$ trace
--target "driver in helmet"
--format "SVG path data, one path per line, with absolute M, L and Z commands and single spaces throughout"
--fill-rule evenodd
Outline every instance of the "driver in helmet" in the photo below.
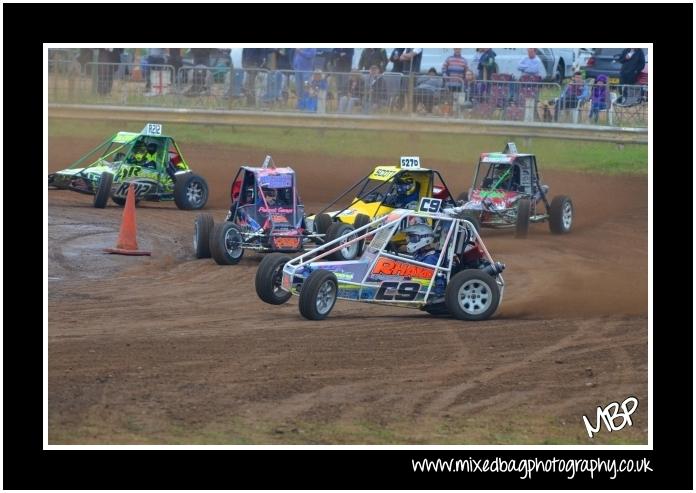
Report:
M 276 189 L 263 187 L 262 188 L 266 202 L 269 207 L 274 207 L 278 206 L 278 197 Z
M 415 209 L 414 205 L 417 206 L 419 195 L 419 190 L 420 184 L 414 180 L 414 178 L 408 175 L 403 175 L 394 179 L 394 194 L 389 201 L 391 206 L 398 208 L 411 208 Z
M 406 246 L 406 251 L 413 256 L 416 261 L 436 266 L 438 263 L 441 252 L 436 249 L 436 244 L 435 235 L 432 228 L 427 224 L 419 223 L 408 227 L 402 231 L 407 234 L 408 242 Z M 446 284 L 446 278 L 443 271 L 438 271 L 435 277 L 434 293 L 438 296 L 444 295 Z
M 157 166 L 157 157 L 158 145 L 153 142 L 149 142 L 146 147 L 146 153 L 144 157 L 144 162 L 143 166 L 155 169 Z
M 408 227 L 402 231 L 407 234 L 408 242 L 406 246 L 406 252 L 413 256 L 414 260 L 432 265 L 436 265 L 438 261 L 440 253 L 435 248 L 435 243 L 434 234 L 432 229 L 428 224 L 419 223 Z
M 129 157 L 127 163 L 130 164 L 136 164 L 141 165 L 145 163 L 145 156 L 147 152 L 146 146 L 145 146 L 144 142 L 140 141 L 134 146 L 132 154 Z

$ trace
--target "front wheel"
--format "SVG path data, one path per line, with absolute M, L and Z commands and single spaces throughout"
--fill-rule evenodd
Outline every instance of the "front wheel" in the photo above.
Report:
M 211 254 L 216 263 L 220 265 L 235 265 L 242 259 L 244 252 L 243 245 L 243 240 L 240 228 L 236 224 L 229 222 L 224 222 L 214 226 L 213 232 L 210 241 L 210 248 Z
M 531 201 L 527 198 L 521 198 L 518 203 L 516 223 L 516 238 L 526 238 L 528 233 L 530 219 Z
M 301 315 L 310 320 L 322 320 L 328 316 L 336 302 L 338 289 L 337 284 L 337 279 L 334 273 L 329 271 L 319 269 L 311 273 L 304 282 L 300 292 L 299 303 L 299 307 Z
M 269 304 L 278 305 L 283 304 L 290 299 L 291 293 L 282 289 L 281 286 L 284 265 L 292 258 L 288 256 L 280 253 L 271 253 L 264 257 L 258 267 L 255 279 L 255 286 L 257 294 L 261 300 Z
M 106 172 L 102 172 L 100 179 L 93 201 L 93 206 L 96 208 L 105 208 L 106 205 L 111 194 L 111 189 L 113 181 L 113 174 L 105 171 Z
M 195 210 L 203 208 L 206 204 L 208 199 L 208 187 L 206 181 L 200 176 L 193 174 L 186 174 L 177 178 L 174 188 L 174 198 L 176 206 L 180 209 L 185 210 Z
M 193 247 L 195 252 L 196 258 L 211 258 L 210 243 L 210 238 L 211 234 L 214 229 L 214 220 L 211 214 L 206 213 L 204 214 L 199 214 L 194 221 L 194 228 Z
M 553 198 L 553 199 L 550 205 L 549 216 L 549 227 L 551 232 L 555 234 L 565 234 L 570 232 L 574 217 L 574 210 L 572 202 L 570 198 L 564 195 L 560 195 Z
M 124 207 L 126 202 L 126 198 L 114 196 L 112 196 L 112 201 L 116 204 L 121 207 Z M 140 201 L 140 199 L 136 198 L 135 202 L 136 206 Z
M 459 272 L 452 277 L 446 289 L 445 296 L 446 305 L 450 313 L 458 319 L 476 321 L 484 320 L 490 317 L 497 309 L 500 299 L 499 287 L 492 276 L 478 269 L 468 269 Z

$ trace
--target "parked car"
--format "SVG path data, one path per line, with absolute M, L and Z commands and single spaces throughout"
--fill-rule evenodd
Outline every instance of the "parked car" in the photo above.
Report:
M 592 56 L 588 60 L 585 70 L 587 78 L 595 79 L 598 75 L 603 74 L 607 76 L 609 86 L 620 84 L 620 75 L 621 63 L 613 59 L 623 51 L 623 48 L 595 48 Z M 646 48 L 642 48 L 646 61 L 646 65 L 644 70 L 647 75 L 648 52 Z M 636 84 L 642 84 L 640 75 Z M 647 77 L 645 77 L 645 82 L 647 85 Z

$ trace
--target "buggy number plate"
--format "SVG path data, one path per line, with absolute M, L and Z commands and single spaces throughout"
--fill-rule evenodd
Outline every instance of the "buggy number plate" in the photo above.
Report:
M 420 160 L 418 156 L 402 156 L 400 159 L 400 167 L 403 169 L 420 169 Z
M 147 125 L 147 129 L 146 133 L 150 135 L 161 135 L 162 125 L 160 124 L 152 123 L 148 123 Z
M 120 197 L 127 197 L 128 188 L 131 183 L 134 185 L 135 197 L 140 198 L 148 192 L 151 188 L 151 184 L 147 183 L 139 182 L 126 182 L 121 184 L 117 190 L 113 195 Z
M 401 283 L 395 282 L 382 282 L 375 296 L 375 300 L 396 301 L 413 301 L 416 297 L 420 288 L 420 284 L 413 282 L 405 282 Z
M 430 198 L 428 197 L 423 197 L 420 202 L 418 212 L 435 213 L 439 212 L 441 205 L 441 199 Z
M 293 237 L 275 237 L 273 241 L 276 247 L 276 248 L 283 249 L 287 248 L 294 249 L 299 246 L 299 238 Z

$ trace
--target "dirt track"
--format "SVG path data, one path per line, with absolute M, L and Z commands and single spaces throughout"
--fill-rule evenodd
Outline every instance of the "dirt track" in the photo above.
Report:
M 146 203 L 136 209 L 140 244 L 153 250 L 153 256 L 137 258 L 102 255 L 99 249 L 115 244 L 122 210 L 111 203 L 104 211 L 91 208 L 91 197 L 64 191 L 49 191 L 49 439 L 51 443 L 548 443 L 647 443 L 647 179 L 553 172 L 540 169 L 552 192 L 571 195 L 577 210 L 575 229 L 569 236 L 551 236 L 546 225 L 532 225 L 527 241 L 514 240 L 510 232 L 484 231 L 492 255 L 507 264 L 505 298 L 495 318 L 478 324 L 433 318 L 422 312 L 338 301 L 327 322 L 308 322 L 299 316 L 296 298 L 278 308 L 262 303 L 254 293 L 253 280 L 260 256 L 248 253 L 239 266 L 220 267 L 211 260 L 193 260 L 191 242 L 195 212 L 177 211 L 173 204 Z M 300 189 L 308 211 L 315 210 L 378 163 L 367 160 L 349 161 L 293 154 L 275 157 L 277 164 L 289 164 L 298 172 Z M 263 153 L 188 144 L 183 147 L 192 166 L 212 184 L 209 206 L 219 222 L 228 204 L 228 184 L 240 163 L 259 165 Z M 581 417 L 631 394 L 641 401 L 632 427 L 611 434 L 605 431 L 589 442 Z M 50 170 L 60 169 L 95 143 L 88 140 L 49 140 Z M 471 165 L 428 163 L 441 172 L 456 195 L 465 190 L 472 175 Z

